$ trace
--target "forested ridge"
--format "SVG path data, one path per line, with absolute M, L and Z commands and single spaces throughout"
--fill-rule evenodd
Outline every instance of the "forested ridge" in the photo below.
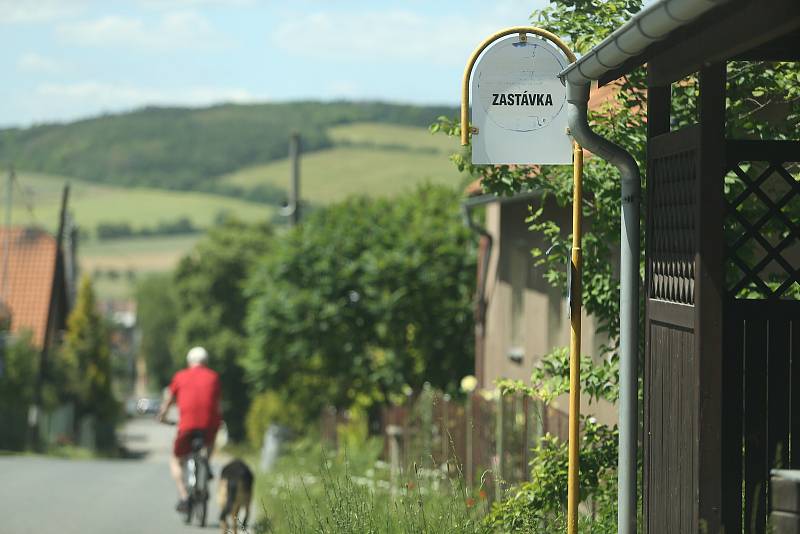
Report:
M 202 190 L 239 196 L 241 192 L 215 181 L 215 177 L 248 166 L 284 158 L 287 153 L 289 132 L 296 131 L 302 135 L 304 152 L 318 150 L 333 145 L 326 131 L 331 126 L 364 121 L 427 127 L 437 116 L 454 114 L 456 110 L 443 106 L 421 106 L 392 104 L 380 102 L 339 102 L 300 102 L 249 104 L 225 104 L 204 108 L 180 108 L 150 107 L 127 113 L 109 115 L 63 124 L 51 124 L 0 130 L 0 163 L 24 170 L 64 175 L 99 183 L 127 186 L 144 186 L 183 190 Z

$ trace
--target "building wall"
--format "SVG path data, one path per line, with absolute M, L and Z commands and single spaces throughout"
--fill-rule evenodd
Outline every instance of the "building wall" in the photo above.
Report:
M 543 268 L 534 266 L 530 251 L 534 248 L 546 249 L 542 234 L 529 231 L 525 219 L 529 216 L 531 204 L 538 209 L 541 201 L 538 197 L 490 203 L 486 209 L 486 227 L 494 242 L 484 297 L 488 300 L 484 339 L 482 388 L 493 389 L 496 379 L 507 378 L 529 382 L 531 373 L 536 363 L 555 347 L 569 347 L 570 327 L 566 297 L 545 280 Z M 596 333 L 596 320 L 584 312 L 582 316 L 582 353 L 601 358 L 600 348 L 606 339 Z M 571 206 L 560 207 L 550 198 L 545 203 L 543 216 L 557 222 L 561 228 L 568 230 L 571 226 Z M 615 408 L 609 405 L 591 406 L 584 400 L 582 411 L 593 413 L 604 422 L 615 423 L 617 417 Z M 565 399 L 557 399 L 554 407 L 567 412 L 567 403 Z

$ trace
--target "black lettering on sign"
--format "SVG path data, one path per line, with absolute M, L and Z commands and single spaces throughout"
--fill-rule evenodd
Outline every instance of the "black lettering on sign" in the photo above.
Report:
M 553 106 L 553 99 L 551 93 L 529 93 L 526 91 L 522 93 L 493 93 L 492 105 L 525 106 Z

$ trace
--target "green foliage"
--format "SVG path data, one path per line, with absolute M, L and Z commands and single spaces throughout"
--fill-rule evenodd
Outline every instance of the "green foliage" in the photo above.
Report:
M 425 470 L 412 465 L 399 480 L 392 481 L 388 465 L 377 460 L 383 445 L 379 439 L 373 439 L 361 444 L 340 457 L 334 457 L 320 450 L 319 445 L 302 442 L 291 446 L 273 470 L 258 477 L 256 485 L 257 500 L 263 504 L 265 516 L 254 528 L 254 532 L 323 533 L 388 533 L 479 533 L 488 531 L 480 521 L 486 510 L 485 501 L 478 503 L 468 496 L 461 478 L 450 479 L 439 470 Z
M 258 258 L 268 251 L 272 238 L 272 228 L 265 224 L 248 225 L 229 218 L 222 225 L 211 230 L 207 236 L 196 245 L 192 252 L 181 260 L 175 274 L 175 287 L 177 306 L 177 323 L 172 341 L 172 353 L 177 359 L 175 366 L 184 366 L 184 357 L 188 349 L 196 345 L 203 345 L 210 353 L 210 366 L 220 373 L 223 416 L 233 441 L 245 439 L 244 422 L 250 400 L 248 391 L 244 384 L 244 372 L 238 361 L 246 350 L 244 321 L 248 300 L 243 291 L 243 286 Z
M 504 532 L 552 532 L 562 529 L 566 511 L 568 459 L 568 443 L 546 433 L 532 451 L 530 480 L 510 490 L 508 499 L 494 505 L 486 521 L 492 529 Z M 581 417 L 580 468 L 579 476 L 582 502 L 588 502 L 595 513 L 592 521 L 587 521 L 581 532 L 607 533 L 616 531 L 616 474 L 618 433 L 616 428 L 599 423 L 592 417 Z M 567 349 L 559 348 L 542 358 L 532 373 L 531 387 L 519 381 L 504 380 L 499 383 L 502 393 L 521 392 L 547 404 L 569 391 L 569 357 Z M 581 391 L 593 403 L 602 399 L 613 403 L 618 395 L 618 370 L 612 361 L 605 361 L 598 364 L 584 356 L 581 371 Z
M 38 370 L 39 352 L 32 343 L 32 335 L 28 330 L 15 338 L 6 338 L 8 343 L 2 355 L 2 372 L 0 372 L 0 405 L 5 408 L 14 407 L 27 408 L 33 400 L 35 382 Z M 8 336 L 7 332 L 0 332 L 0 335 Z
M 177 235 L 194 233 L 199 231 L 190 218 L 185 216 L 181 216 L 173 220 L 165 221 L 159 221 L 156 225 L 137 229 L 132 228 L 129 222 L 124 221 L 118 222 L 102 222 L 97 224 L 96 231 L 97 238 L 101 240 L 131 237 L 136 236 L 167 235 Z
M 309 419 L 317 417 L 326 403 L 342 408 L 354 405 L 365 407 L 384 401 L 408 385 L 418 390 L 426 380 L 436 387 L 455 391 L 457 378 L 470 373 L 473 364 L 471 300 L 474 284 L 474 259 L 471 236 L 460 221 L 458 194 L 443 187 L 428 186 L 390 201 L 355 197 L 315 212 L 299 226 L 277 241 L 272 254 L 261 262 L 249 286 L 253 300 L 248 314 L 249 349 L 245 363 L 249 378 L 259 390 L 278 389 L 301 405 Z
M 274 424 L 283 426 L 298 433 L 303 431 L 302 420 L 302 413 L 296 405 L 282 398 L 276 393 L 272 391 L 265 391 L 253 397 L 246 418 L 246 429 L 248 442 L 253 449 L 259 449 L 262 445 L 264 434 L 270 425 Z
M 203 109 L 147 108 L 130 113 L 104 116 L 63 125 L 44 125 L 23 129 L 0 130 L 0 162 L 11 163 L 22 169 L 67 175 L 95 182 L 129 186 L 149 186 L 162 188 L 222 192 L 212 178 L 244 167 L 283 158 L 288 151 L 288 133 L 293 130 L 301 133 L 305 151 L 317 150 L 332 145 L 325 130 L 332 125 L 368 121 L 423 126 L 439 114 L 449 112 L 449 108 L 386 104 L 377 102 L 345 103 L 294 102 L 250 105 L 227 104 Z
M 145 360 L 148 376 L 154 389 L 161 389 L 169 384 L 173 373 L 177 370 L 177 359 L 173 355 L 171 345 L 177 322 L 177 305 L 173 277 L 168 274 L 154 274 L 146 277 L 137 284 L 135 295 L 137 304 L 138 327 L 140 332 L 139 357 Z
M 620 187 L 617 171 L 597 156 L 586 159 L 583 178 L 585 195 L 580 206 L 588 223 L 583 236 L 583 302 L 586 310 L 597 318 L 600 331 L 609 335 L 608 355 L 599 367 L 584 359 L 582 367 L 582 390 L 592 397 L 613 401 L 618 395 L 616 346 L 619 328 L 618 280 L 613 268 L 620 232 Z M 733 138 L 787 138 L 797 130 L 800 119 L 800 98 L 796 66 L 786 63 L 754 63 L 732 62 L 728 67 L 727 136 Z M 504 531 L 552 532 L 562 528 L 567 466 L 566 445 L 548 436 L 539 443 L 532 465 L 533 482 L 519 486 L 516 496 L 496 506 L 488 523 Z M 641 8 L 641 0 L 610 0 L 602 3 L 589 0 L 551 0 L 551 5 L 532 14 L 534 23 L 566 39 L 573 50 L 583 54 Z M 618 91 L 610 103 L 590 111 L 591 129 L 630 151 L 644 172 L 646 140 L 646 86 L 644 69 L 639 68 L 616 82 Z M 581 497 L 594 497 L 607 512 L 580 531 L 614 531 L 613 503 L 616 431 L 585 419 L 581 448 Z M 568 205 L 572 199 L 572 168 L 564 166 L 545 166 L 539 169 L 516 166 L 475 166 L 470 163 L 469 149 L 451 157 L 458 168 L 480 178 L 486 189 L 502 196 L 533 188 L 553 196 L 560 205 Z M 553 221 L 543 219 L 540 208 L 529 217 L 530 230 L 543 234 L 548 252 L 532 250 L 534 262 L 546 269 L 545 279 L 556 288 L 566 289 L 566 272 L 572 236 Z M 509 381 L 500 384 L 507 391 L 521 391 L 548 402 L 568 390 L 568 367 L 565 349 L 546 356 L 534 372 L 531 386 Z M 672 128 L 680 128 L 696 123 L 698 87 L 694 76 L 672 85 Z M 459 136 L 459 124 L 442 116 L 430 129 Z M 725 188 L 732 189 L 738 186 L 728 181 Z
M 111 363 L 109 330 L 98 310 L 91 280 L 86 274 L 80 282 L 75 305 L 67 320 L 67 329 L 61 351 L 59 370 L 61 374 L 59 382 L 66 397 L 76 403 L 78 413 L 82 415 L 93 415 L 102 420 L 109 420 L 116 416 L 118 407 L 112 393 L 111 378 Z
M 497 382 L 503 394 L 519 392 L 547 403 L 551 403 L 559 396 L 569 392 L 569 352 L 567 348 L 560 347 L 555 349 L 539 361 L 533 370 L 529 386 L 520 381 L 509 380 L 505 379 Z M 618 382 L 618 366 L 616 361 L 604 361 L 600 365 L 587 356 L 583 356 L 581 360 L 581 393 L 587 395 L 590 403 L 603 399 L 612 403 L 616 402 L 619 393 Z
M 587 222 L 583 237 L 583 301 L 585 309 L 597 318 L 600 332 L 606 333 L 610 339 L 609 353 L 615 353 L 618 335 L 619 283 L 614 268 L 620 233 L 620 184 L 617 170 L 598 157 L 588 157 L 585 162 L 583 180 L 585 194 L 582 203 L 583 216 Z M 800 127 L 800 103 L 796 67 L 790 63 L 754 63 L 732 62 L 728 67 L 728 85 L 727 136 L 734 138 L 788 138 Z M 549 7 L 532 13 L 532 22 L 564 38 L 575 52 L 583 54 L 641 8 L 641 0 L 611 0 L 599 3 L 588 0 L 552 0 Z M 589 118 L 593 130 L 628 150 L 645 173 L 646 123 L 646 83 L 644 69 L 639 68 L 615 82 L 618 91 L 610 103 L 590 111 Z M 553 196 L 560 205 L 569 205 L 572 200 L 572 169 L 568 166 L 544 166 L 538 169 L 522 166 L 475 166 L 470 163 L 470 153 L 468 149 L 451 157 L 459 169 L 481 179 L 486 189 L 502 196 L 533 188 Z M 529 220 L 531 230 L 542 233 L 546 239 L 544 250 L 533 250 L 534 263 L 546 269 L 546 279 L 557 288 L 566 289 L 566 271 L 572 238 L 567 228 L 560 228 L 555 222 L 541 219 L 542 210 L 534 210 Z M 673 85 L 671 119 L 674 129 L 697 123 L 697 79 L 689 78 Z M 441 117 L 431 130 L 459 136 L 460 128 L 456 121 Z

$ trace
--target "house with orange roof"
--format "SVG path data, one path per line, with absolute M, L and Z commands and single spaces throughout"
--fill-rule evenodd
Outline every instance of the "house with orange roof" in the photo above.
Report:
M 68 289 L 64 255 L 57 238 L 41 229 L 33 227 L 0 228 L 0 296 L 0 301 L 10 318 L 10 334 L 17 337 L 26 331 L 30 332 L 32 343 L 39 349 L 46 352 L 58 341 L 60 332 L 64 329 L 69 308 Z

